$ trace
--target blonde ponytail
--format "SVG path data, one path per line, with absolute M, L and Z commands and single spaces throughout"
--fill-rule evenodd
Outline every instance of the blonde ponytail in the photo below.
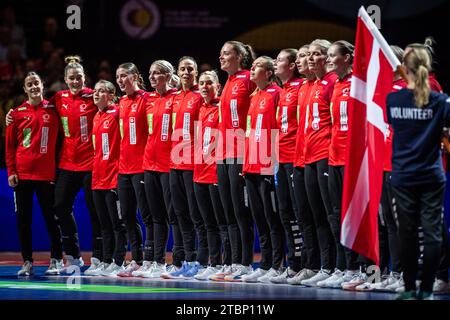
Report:
M 426 67 L 422 65 L 420 65 L 417 70 L 416 73 L 415 88 L 414 92 L 415 104 L 420 108 L 428 104 L 429 100 L 429 97 L 431 90 L 428 79 L 428 75 L 429 75 L 428 71 Z

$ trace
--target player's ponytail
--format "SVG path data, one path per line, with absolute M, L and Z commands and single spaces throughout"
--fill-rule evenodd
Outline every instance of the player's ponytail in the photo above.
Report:
M 426 48 L 413 48 L 405 55 L 404 62 L 405 66 L 415 75 L 415 80 L 414 97 L 416 106 L 420 108 L 428 104 L 431 90 L 428 79 L 429 73 L 431 66 L 431 62 L 429 54 L 426 50 Z
M 64 60 L 67 65 L 66 66 L 64 72 L 65 76 L 67 76 L 68 70 L 73 69 L 80 69 L 84 76 L 84 69 L 82 65 L 81 64 L 82 60 L 80 56 L 76 55 L 72 55 L 70 56 L 66 56 Z

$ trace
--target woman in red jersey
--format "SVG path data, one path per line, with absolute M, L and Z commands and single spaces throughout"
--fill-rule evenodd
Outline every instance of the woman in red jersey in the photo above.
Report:
M 257 86 L 250 80 L 250 74 L 249 70 L 254 60 L 254 53 L 252 47 L 237 41 L 228 41 L 221 47 L 220 58 L 221 69 L 229 75 L 221 95 L 219 111 L 219 140 L 217 156 L 218 183 L 220 195 L 227 221 L 232 251 L 232 267 L 215 275 L 210 279 L 219 281 L 224 279 L 224 276 L 250 268 L 253 261 L 253 246 L 254 238 L 253 223 L 250 210 L 246 203 L 245 182 L 242 176 L 242 162 L 244 151 L 246 117 L 250 102 L 250 96 Z
M 119 107 L 114 103 L 115 97 L 115 86 L 110 82 L 105 80 L 101 80 L 95 84 L 93 99 L 95 104 L 98 108 L 98 111 L 94 118 L 93 124 L 92 137 L 94 148 L 94 160 L 92 172 L 92 185 L 94 201 L 101 225 L 103 242 L 103 255 L 104 259 L 96 269 L 86 270 L 84 274 L 93 275 L 109 275 L 117 273 L 120 270 L 126 255 L 127 247 L 126 229 L 119 211 L 120 210 L 117 189 L 117 179 L 119 163 L 120 147 L 119 114 Z
M 145 272 L 138 274 L 142 277 L 155 278 L 160 277 L 162 273 L 167 271 L 165 263 L 166 257 L 166 250 L 169 234 L 169 222 L 172 226 L 173 242 L 173 265 L 180 268 L 184 257 L 182 235 L 172 206 L 169 181 L 171 143 L 171 124 L 173 101 L 177 89 L 170 86 L 174 73 L 174 68 L 167 60 L 157 60 L 151 64 L 149 72 L 150 85 L 156 90 L 150 93 L 146 111 L 149 130 L 143 163 L 146 198 L 153 216 L 154 234 L 154 257 L 152 267 Z
M 332 213 L 328 190 L 328 151 L 331 135 L 331 124 L 330 103 L 333 90 L 337 75 L 333 72 L 327 72 L 327 51 L 331 44 L 328 40 L 317 39 L 310 44 L 309 51 L 308 65 L 310 70 L 315 74 L 316 79 L 312 88 L 308 104 L 307 119 L 305 126 L 305 142 L 304 146 L 305 168 L 305 181 L 307 194 L 313 214 L 317 232 L 319 244 L 321 261 L 321 269 L 314 277 L 302 281 L 302 284 L 310 286 L 316 286 L 318 282 L 330 277 L 331 273 L 335 266 L 335 241 L 332 234 L 328 218 Z
M 182 234 L 184 246 L 185 258 L 181 269 L 161 275 L 166 278 L 177 278 L 192 279 L 200 269 L 208 264 L 208 248 L 205 224 L 199 211 L 194 192 L 193 178 L 194 162 L 194 143 L 195 125 L 203 99 L 198 91 L 197 80 L 198 70 L 196 60 L 191 57 L 185 56 L 179 59 L 177 73 L 181 80 L 181 89 L 175 96 L 173 102 L 173 122 L 172 145 L 170 167 L 170 190 L 172 198 L 172 203 Z M 198 251 L 196 247 L 196 235 L 198 239 Z
M 129 277 L 142 266 L 145 270 L 151 267 L 153 256 L 153 224 L 151 215 L 145 195 L 144 180 L 143 158 L 148 134 L 148 127 L 146 119 L 147 92 L 143 90 L 143 80 L 136 65 L 129 62 L 119 65 L 116 71 L 116 81 L 121 91 L 126 94 L 119 99 L 120 113 L 120 128 L 121 138 L 118 183 L 118 194 L 121 207 L 121 213 L 125 223 L 132 253 L 132 260 L 125 270 L 116 275 L 123 277 Z M 137 209 L 138 207 L 146 230 L 146 238 L 143 251 L 142 246 L 143 242 L 142 231 L 137 218 Z
M 350 88 L 352 71 L 353 55 L 354 46 L 346 41 L 342 40 L 333 43 L 328 50 L 328 70 L 336 73 L 339 76 L 335 83 L 330 105 L 331 113 L 331 141 L 329 146 L 328 171 L 328 188 L 332 211 L 328 218 L 335 241 L 336 251 L 336 268 L 332 276 L 325 280 L 318 283 L 318 286 L 327 287 L 340 288 L 342 283 L 350 281 L 359 268 L 356 254 L 352 251 L 343 247 L 340 242 L 341 216 L 341 206 L 343 185 L 344 169 L 346 155 L 347 139 L 347 134 L 349 125 L 348 112 L 348 102 L 350 98 Z
M 295 63 L 297 56 L 298 50 L 290 48 L 281 50 L 275 61 L 275 74 L 282 83 L 283 87 L 280 93 L 280 97 L 277 108 L 277 124 L 279 132 L 279 164 L 275 182 L 276 192 L 278 201 L 279 213 L 284 228 L 288 252 L 287 257 L 288 267 L 283 274 L 274 279 L 270 279 L 271 282 L 280 283 L 286 283 L 287 276 L 292 276 L 299 272 L 301 268 L 301 237 L 300 230 L 297 219 L 297 206 L 294 199 L 293 180 L 293 164 L 296 140 L 296 135 L 298 126 L 297 115 L 298 93 L 304 79 L 299 78 L 299 73 Z
M 274 191 L 274 171 L 276 163 L 275 142 L 276 134 L 278 134 L 276 116 L 276 110 L 279 100 L 281 90 L 275 83 L 275 71 L 272 57 L 262 56 L 254 60 L 249 77 L 257 86 L 257 91 L 252 96 L 247 118 L 247 126 L 243 172 L 245 179 L 252 216 L 257 226 L 261 251 L 260 267 L 252 272 L 252 270 L 246 270 L 240 274 L 232 274 L 224 279 L 230 278 L 234 281 L 257 282 L 269 282 L 270 278 L 279 275 L 284 256 L 283 229 L 281 221 L 276 209 L 275 199 L 271 199 Z
M 200 109 L 196 143 L 195 148 L 194 185 L 194 189 L 199 209 L 205 223 L 206 228 L 210 261 L 210 266 L 200 273 L 193 277 L 198 280 L 208 280 L 210 276 L 222 271 L 226 266 L 231 265 L 231 251 L 228 234 L 228 229 L 223 209 L 218 190 L 217 181 L 217 169 L 215 153 L 217 146 L 219 111 L 219 100 L 218 95 L 220 88 L 220 84 L 216 71 L 206 71 L 200 75 L 199 82 L 199 89 L 204 101 Z M 224 251 L 222 260 L 221 249 L 222 244 Z
M 48 101 L 43 99 L 43 84 L 40 76 L 33 72 L 29 72 L 24 81 L 24 90 L 28 97 L 27 101 L 12 111 L 10 115 L 13 119 L 13 123 L 8 126 L 6 132 L 6 161 L 8 176 L 8 185 L 14 189 L 14 195 L 19 238 L 22 256 L 24 263 L 22 267 L 18 272 L 18 276 L 29 276 L 33 274 L 32 241 L 32 213 L 33 196 L 35 192 L 44 217 L 51 244 L 51 257 L 50 266 L 45 273 L 46 275 L 57 274 L 63 265 L 61 235 L 55 216 L 54 205 L 54 186 L 56 165 L 55 161 L 57 140 L 59 134 L 60 124 L 58 115 L 54 106 L 49 106 Z
M 304 45 L 299 49 L 296 62 L 299 73 L 305 76 L 298 93 L 298 128 L 296 136 L 296 144 L 293 164 L 294 166 L 293 180 L 294 186 L 294 195 L 297 206 L 297 218 L 303 238 L 302 259 L 302 268 L 295 276 L 289 275 L 285 281 L 289 284 L 298 285 L 304 280 L 310 278 L 316 274 L 316 270 L 320 269 L 320 257 L 316 229 L 312 213 L 306 192 L 305 179 L 304 144 L 305 123 L 307 118 L 307 108 L 309 100 L 310 92 L 316 78 L 314 73 L 309 69 L 308 65 L 309 45 Z
M 49 105 L 55 106 L 60 117 L 63 129 L 63 143 L 57 166 L 58 170 L 55 189 L 55 209 L 62 235 L 62 240 L 66 255 L 66 268 L 59 270 L 64 273 L 75 270 L 70 266 L 79 267 L 85 265 L 81 257 L 77 226 L 73 214 L 73 208 L 76 196 L 81 188 L 83 188 L 92 228 L 92 252 L 91 265 L 95 269 L 102 259 L 102 240 L 100 223 L 95 208 L 92 196 L 91 182 L 92 178 L 93 148 L 90 138 L 92 131 L 92 125 L 94 116 L 97 111 L 92 98 L 93 90 L 85 87 L 85 75 L 83 67 L 80 63 L 81 58 L 77 56 L 70 56 L 65 59 L 67 65 L 64 72 L 65 82 L 69 89 L 57 92 L 49 101 Z

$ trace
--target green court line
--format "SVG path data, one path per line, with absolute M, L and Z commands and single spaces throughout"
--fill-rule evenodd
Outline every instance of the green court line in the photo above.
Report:
M 26 282 L 0 281 L 0 289 L 17 289 L 40 290 L 56 290 L 63 291 L 84 292 L 107 293 L 118 293 L 122 294 L 126 293 L 131 294 L 156 293 L 201 293 L 224 292 L 221 290 L 205 290 L 181 288 L 167 288 L 145 287 L 128 286 L 106 285 L 80 284 L 81 285 L 61 283 L 48 283 Z

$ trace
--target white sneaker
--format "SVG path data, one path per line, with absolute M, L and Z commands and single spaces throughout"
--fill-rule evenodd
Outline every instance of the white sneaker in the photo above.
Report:
M 83 265 L 84 267 L 84 262 L 82 258 L 83 257 L 76 259 L 72 256 L 68 255 L 66 255 L 66 262 L 64 267 L 60 270 L 60 274 L 66 274 L 64 275 L 73 274 L 77 269 L 79 270 Z
M 64 266 L 63 260 L 61 259 L 59 260 L 51 257 L 50 262 L 48 269 L 45 271 L 45 275 L 59 275 Z
M 166 265 L 164 264 L 158 264 L 155 260 L 148 269 L 147 271 L 141 273 L 140 276 L 140 277 L 147 278 L 158 278 L 160 277 L 162 273 L 166 271 Z
M 366 273 L 364 272 L 358 271 L 360 272 L 355 273 L 350 281 L 346 282 L 343 282 L 341 285 L 342 289 L 347 290 L 355 290 L 357 286 L 364 284 L 368 278 Z
M 92 274 L 100 265 L 101 261 L 98 259 L 94 257 L 91 257 L 90 259 L 91 263 L 90 267 L 84 271 L 84 274 L 87 275 L 92 275 Z
M 204 280 L 209 280 L 209 277 L 217 273 L 221 270 L 222 266 L 219 265 L 215 267 L 211 266 L 208 267 L 193 277 L 197 280 L 206 281 Z
M 323 269 L 321 269 L 317 274 L 310 278 L 305 280 L 301 281 L 301 284 L 307 286 L 311 286 L 315 287 L 319 281 L 322 281 L 330 277 L 331 277 L 330 272 L 330 271 Z
M 149 271 L 152 266 L 152 263 L 153 262 L 144 260 L 142 266 L 138 267 L 140 268 L 132 272 L 132 276 L 135 277 L 143 277 L 143 274 Z
M 34 274 L 34 270 L 33 267 L 32 262 L 27 260 L 28 261 L 25 261 L 22 267 L 18 272 L 17 275 L 20 276 L 29 276 Z
M 120 272 L 125 270 L 125 269 L 124 265 L 120 266 L 118 265 L 113 261 L 106 269 L 102 271 L 100 275 L 108 277 L 117 277 L 117 274 Z
M 304 268 L 295 275 L 294 277 L 290 278 L 287 279 L 287 283 L 293 285 L 300 285 L 302 281 L 309 279 L 316 275 L 317 273 L 314 271 L 313 270 Z
M 258 278 L 259 278 L 265 275 L 268 271 L 260 268 L 257 268 L 257 269 L 250 273 L 243 275 L 242 275 L 241 279 L 243 282 L 254 283 L 258 282 Z
M 450 291 L 450 287 L 449 283 L 444 281 L 440 279 L 436 279 L 433 285 L 433 293 L 436 294 L 448 294 Z
M 277 284 L 287 284 L 289 279 L 293 278 L 297 273 L 288 267 L 285 270 L 283 273 L 270 279 L 270 282 Z
M 212 275 L 209 276 L 208 280 L 215 281 L 224 281 L 225 276 L 230 275 L 233 271 L 233 267 L 234 267 L 238 265 L 234 265 L 228 266 L 230 265 L 223 265 L 220 270 L 216 273 Z
M 400 277 L 394 282 L 386 286 L 385 289 L 386 291 L 395 292 L 401 293 L 404 292 L 404 284 L 403 277 L 401 274 Z
M 140 266 L 133 260 L 124 268 L 126 269 L 118 273 L 117 274 L 118 277 L 132 277 L 132 273 L 140 268 Z
M 280 275 L 281 273 L 280 271 L 273 268 L 271 268 L 266 274 L 259 278 L 258 277 L 258 282 L 263 283 L 271 283 L 271 279 Z
M 400 279 L 400 274 L 396 272 L 390 272 L 388 276 L 383 278 L 381 282 L 372 283 L 371 286 L 372 289 L 378 291 L 385 291 L 387 286 L 391 285 L 396 282 Z
M 249 266 L 237 265 L 235 268 L 234 272 L 224 277 L 225 282 L 226 281 L 233 282 L 242 282 L 242 276 L 248 274 L 252 272 L 253 270 L 251 265 Z
M 101 276 L 103 271 L 104 271 L 108 268 L 110 264 L 103 262 L 101 262 L 97 269 L 93 270 L 89 275 L 94 276 Z
M 317 282 L 317 286 L 326 288 L 327 287 L 335 287 L 330 285 L 333 284 L 339 279 L 339 280 L 343 278 L 345 274 L 346 273 L 338 269 L 335 269 L 335 270 L 331 276 L 324 280 L 320 281 Z
M 174 272 L 179 270 L 181 268 L 179 268 L 172 264 L 173 265 L 167 265 L 166 264 L 165 269 L 160 275 L 161 278 L 165 278 L 170 274 Z

